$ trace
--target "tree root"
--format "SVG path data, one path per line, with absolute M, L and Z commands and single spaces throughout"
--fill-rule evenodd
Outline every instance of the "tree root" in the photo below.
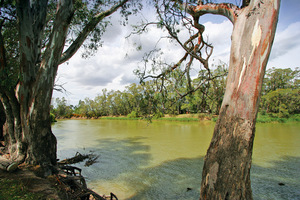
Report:
M 118 200 L 118 198 L 112 193 L 109 194 L 111 195 L 100 195 L 93 191 L 87 188 L 87 185 L 85 180 L 81 173 L 82 170 L 78 167 L 70 166 L 67 164 L 72 164 L 84 161 L 86 159 L 90 159 L 86 162 L 85 166 L 89 166 L 96 162 L 96 161 L 99 156 L 96 156 L 92 154 L 88 155 L 83 155 L 77 152 L 75 156 L 71 158 L 62 160 L 63 161 L 58 162 L 58 174 L 54 175 L 57 182 L 60 187 L 64 192 L 66 195 L 67 193 L 67 199 L 78 200 Z

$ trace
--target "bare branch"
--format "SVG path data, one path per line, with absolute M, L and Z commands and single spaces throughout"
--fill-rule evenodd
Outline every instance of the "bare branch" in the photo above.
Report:
M 59 84 L 55 83 L 54 86 L 53 90 L 54 88 L 54 90 L 62 93 L 69 94 L 69 93 L 64 87 L 64 86 L 66 83 Z
M 161 23 L 157 22 L 148 22 L 138 27 L 137 25 L 135 28 L 139 27 L 138 28 L 138 30 L 130 33 L 129 35 L 125 37 L 127 39 L 132 35 L 138 34 L 137 35 L 145 32 L 146 31 L 148 26 L 153 25 L 158 25 Z
M 163 77 L 167 75 L 166 74 L 170 73 L 171 72 L 177 68 L 181 65 L 183 61 L 185 61 L 188 55 L 188 53 L 186 53 L 175 65 L 171 66 L 160 74 L 158 75 L 150 75 L 144 76 L 145 74 L 141 77 L 141 81 L 142 81 L 149 78 L 158 79 Z

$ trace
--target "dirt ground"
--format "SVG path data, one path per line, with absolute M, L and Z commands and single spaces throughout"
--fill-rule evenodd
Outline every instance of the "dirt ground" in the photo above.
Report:
M 62 200 L 61 196 L 63 195 L 58 193 L 58 189 L 55 185 L 55 181 L 50 179 L 50 180 L 38 177 L 31 171 L 30 171 L 26 169 L 23 170 L 19 169 L 13 172 L 8 172 L 1 170 L 0 171 L 0 179 L 4 179 L 5 178 L 7 179 L 20 181 L 28 190 L 29 192 L 41 194 L 44 196 L 43 200 Z

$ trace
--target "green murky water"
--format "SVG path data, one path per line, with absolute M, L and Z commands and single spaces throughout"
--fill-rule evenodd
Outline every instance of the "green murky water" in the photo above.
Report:
M 52 128 L 58 140 L 58 157 L 62 159 L 73 156 L 76 152 L 85 153 L 92 152 L 100 156 L 98 162 L 89 167 L 84 167 L 84 162 L 76 165 L 83 169 L 83 175 L 87 177 L 88 185 L 97 192 L 103 194 L 115 193 L 119 199 L 155 200 L 160 199 L 198 199 L 204 157 L 212 136 L 214 122 L 154 122 L 150 124 L 143 121 L 97 120 L 63 120 L 54 124 Z M 254 199 L 300 199 L 300 124 L 293 123 L 289 124 L 257 124 L 251 176 Z M 284 186 L 277 185 L 284 182 Z M 187 192 L 187 188 L 193 189 Z

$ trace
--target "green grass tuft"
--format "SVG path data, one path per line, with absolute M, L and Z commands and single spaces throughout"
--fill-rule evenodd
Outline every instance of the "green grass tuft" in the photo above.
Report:
M 32 200 L 43 199 L 41 198 L 44 197 L 39 194 L 32 193 L 28 191 L 24 185 L 20 182 L 16 180 L 12 180 L 4 178 L 5 179 L 0 179 L 0 199 L 11 200 L 21 200 L 19 199 L 26 200 Z

